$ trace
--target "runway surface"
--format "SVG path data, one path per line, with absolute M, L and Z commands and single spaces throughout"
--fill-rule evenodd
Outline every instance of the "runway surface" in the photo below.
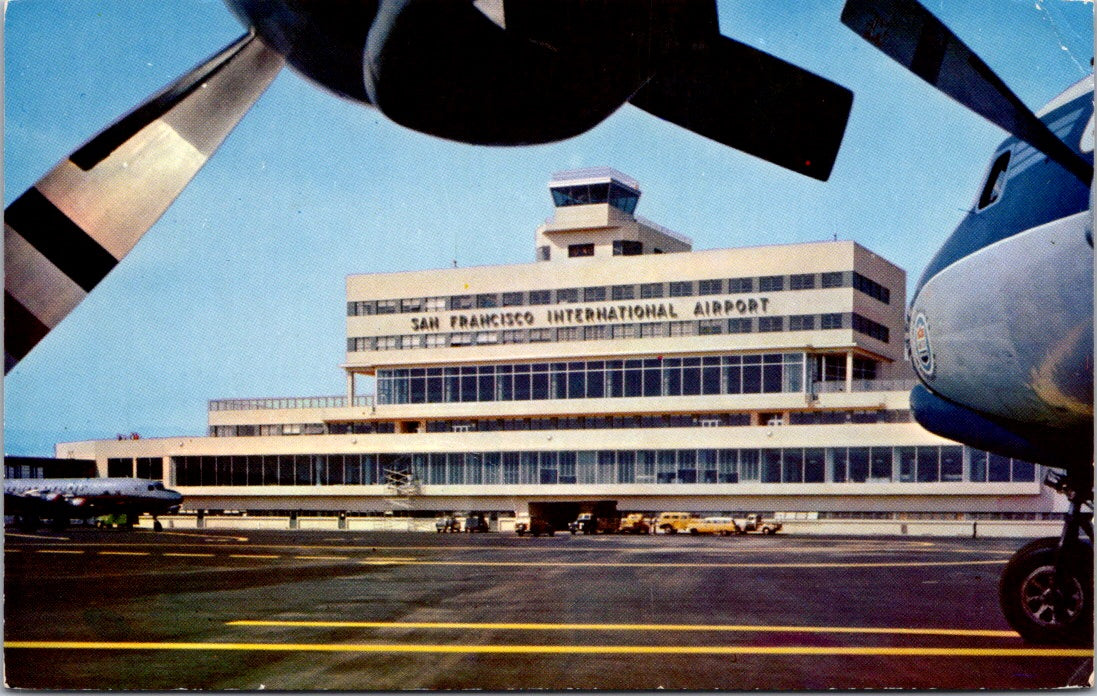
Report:
M 79 689 L 489 689 L 805 689 L 856 688 L 1025 689 L 1064 686 L 1079 669 L 1089 675 L 1093 650 L 1026 645 L 1004 622 L 997 605 L 997 576 L 1022 540 L 895 538 L 616 536 L 521 538 L 511 535 L 230 531 L 128 532 L 73 529 L 61 533 L 5 534 L 5 679 L 9 687 Z

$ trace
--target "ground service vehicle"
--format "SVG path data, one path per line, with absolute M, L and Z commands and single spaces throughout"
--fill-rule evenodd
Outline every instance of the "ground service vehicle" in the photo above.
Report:
M 641 513 L 631 513 L 621 519 L 618 531 L 621 533 L 638 534 L 649 534 L 651 527 L 650 520 Z
M 693 513 L 685 512 L 663 512 L 657 517 L 655 523 L 656 528 L 661 532 L 671 534 L 686 530 L 688 526 L 696 517 Z
M 455 517 L 451 516 L 447 516 L 436 520 L 435 526 L 438 533 L 448 533 L 460 531 L 460 527 Z
M 758 532 L 767 535 L 771 535 L 782 529 L 783 524 L 774 520 L 765 520 L 758 514 L 750 514 L 745 518 L 736 522 L 740 528 L 739 533 L 744 534 L 750 532 Z
M 515 530 L 520 537 L 529 534 L 535 537 L 543 535 L 554 536 L 555 530 L 551 523 L 541 517 L 520 514 L 516 517 Z
M 471 513 L 464 519 L 463 531 L 468 533 L 479 532 L 489 532 L 488 523 L 483 514 L 475 513 Z
M 601 500 L 603 501 L 585 502 L 580 504 L 580 515 L 568 524 L 568 528 L 572 535 L 580 532 L 584 534 L 603 533 L 613 533 L 619 530 L 619 516 L 617 512 L 615 500 Z
M 727 517 L 714 516 L 691 521 L 687 527 L 687 531 L 692 534 L 717 534 L 723 536 L 742 533 L 741 529 L 734 519 Z

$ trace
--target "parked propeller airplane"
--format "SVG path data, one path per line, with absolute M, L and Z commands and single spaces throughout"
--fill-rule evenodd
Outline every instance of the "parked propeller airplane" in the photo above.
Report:
M 1007 620 L 1024 638 L 1036 642 L 1091 642 L 1093 599 L 1093 225 L 1091 196 L 1094 138 L 1093 74 L 1069 88 L 1034 115 L 980 59 L 934 16 L 913 0 L 847 0 L 841 21 L 928 83 L 1012 134 L 993 153 L 986 178 L 969 212 L 928 265 L 917 284 L 908 315 L 909 352 L 921 382 L 910 394 L 915 419 L 928 430 L 979 448 L 1061 469 L 1044 482 L 1067 496 L 1071 505 L 1060 537 L 1036 540 L 1013 555 L 1002 576 L 998 595 Z
M 126 514 L 127 526 L 132 526 L 138 515 L 148 513 L 154 517 L 154 528 L 159 531 L 161 526 L 158 515 L 177 511 L 183 499 L 181 493 L 165 488 L 161 482 L 134 478 L 83 478 L 79 479 L 9 479 L 4 481 L 4 514 L 16 517 L 16 525 L 29 529 L 37 528 L 42 520 L 51 520 L 51 528 L 58 530 L 65 528 L 71 519 L 87 519 L 109 514 Z
M 249 29 L 248 34 L 92 138 L 12 203 L 5 212 L 5 374 L 99 283 L 160 217 L 286 63 L 335 95 L 374 107 L 399 124 L 447 139 L 486 145 L 520 145 L 549 142 L 575 136 L 598 124 L 626 102 L 706 137 L 821 181 L 828 179 L 843 137 L 853 93 L 823 78 L 720 34 L 715 0 L 657 0 L 632 4 L 601 0 L 225 0 L 230 9 Z

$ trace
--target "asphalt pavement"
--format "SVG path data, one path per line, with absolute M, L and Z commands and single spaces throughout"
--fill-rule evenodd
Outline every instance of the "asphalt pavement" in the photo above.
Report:
M 838 688 L 1030 689 L 1063 686 L 1092 671 L 1092 649 L 1026 645 L 1006 624 L 997 605 L 997 576 L 1023 540 L 997 539 L 769 537 L 599 536 L 533 538 L 502 534 L 363 533 L 279 531 L 106 531 L 76 528 L 59 533 L 5 533 L 5 683 L 10 687 L 41 689 L 280 689 L 284 690 L 525 689 L 627 689 L 825 690 Z

